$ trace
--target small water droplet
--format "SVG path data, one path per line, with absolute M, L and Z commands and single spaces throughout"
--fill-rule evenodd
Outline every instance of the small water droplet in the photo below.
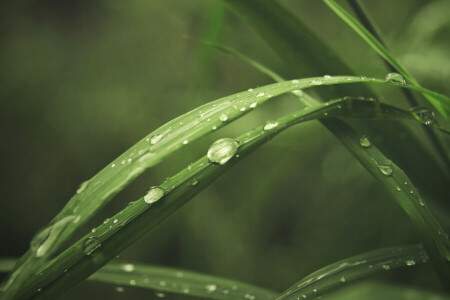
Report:
M 398 73 L 390 73 L 386 75 L 385 80 L 386 81 L 399 84 L 406 84 L 406 82 L 402 75 Z
M 76 192 L 77 194 L 81 194 L 88 186 L 90 181 L 88 180 L 89 181 L 84 181 L 79 187 Z
M 91 232 L 94 233 L 96 232 L 96 228 L 92 228 Z
M 198 180 L 194 179 L 193 181 L 192 179 L 191 186 L 196 186 L 198 184 Z
M 216 291 L 217 287 L 215 284 L 209 284 L 205 286 L 205 290 L 206 289 L 208 293 L 212 293 L 212 292 Z
M 103 224 L 107 224 L 110 220 L 110 218 L 108 218 L 104 220 L 103 223 Z
M 411 190 L 408 192 L 412 195 L 414 195 L 414 191 L 412 190 Z
M 163 197 L 165 193 L 164 190 L 159 187 L 155 186 L 149 189 L 147 193 L 144 197 L 144 201 L 149 204 L 155 203 Z
M 124 271 L 129 272 L 133 272 L 135 270 L 135 266 L 132 264 L 124 264 L 122 267 Z
M 266 123 L 263 128 L 265 130 L 270 130 L 278 126 L 280 124 L 277 122 L 273 121 L 270 121 L 266 122 Z
M 129 282 L 129 284 L 133 286 L 136 285 L 136 280 L 131 279 Z
M 101 244 L 100 240 L 95 237 L 90 237 L 86 239 L 85 239 L 83 243 L 83 250 L 86 255 L 90 255 L 101 246 Z
M 122 293 L 123 291 L 124 293 L 124 288 L 119 286 L 115 288 L 116 292 Z
M 366 135 L 363 135 L 360 139 L 360 145 L 365 148 L 367 148 L 371 147 L 371 143 L 369 139 Z
M 324 75 L 324 77 L 323 75 L 324 79 L 330 79 L 333 77 L 329 75 Z
M 212 130 L 216 130 L 217 128 L 217 126 L 212 126 Z
M 260 92 L 255 96 L 257 97 L 261 97 L 265 96 L 265 93 L 264 92 Z
M 257 102 L 254 102 L 250 104 L 249 107 L 251 108 L 255 108 L 257 106 Z
M 183 143 L 185 145 L 187 145 L 188 144 L 188 140 L 184 140 Z
M 411 260 L 406 260 L 405 263 L 407 266 L 412 266 L 416 264 L 415 260 L 409 259 Z
M 298 84 L 299 82 L 299 80 L 292 80 L 292 84 Z
M 252 92 L 254 90 L 251 88 L 247 90 L 250 92 Z
M 397 185 L 396 190 L 400 192 L 402 190 L 400 186 L 398 186 Z
M 419 205 L 423 207 L 425 206 L 425 203 L 424 203 L 422 198 L 419 197 Z
M 161 286 L 165 286 L 168 284 L 164 281 L 160 281 L 159 284 Z
M 190 293 L 190 290 L 188 288 L 184 288 L 183 291 L 183 293 L 188 294 Z
M 224 138 L 216 141 L 211 145 L 207 153 L 207 156 L 210 161 L 214 163 L 218 163 L 222 165 L 229 161 L 237 152 L 239 146 L 237 141 L 233 139 L 229 138 Z
M 322 80 L 315 79 L 311 81 L 311 84 L 316 85 L 322 85 L 323 84 Z
M 345 283 L 346 282 L 346 278 L 344 276 L 340 278 L 340 282 Z
M 222 113 L 219 117 L 219 120 L 222 122 L 226 122 L 228 119 L 228 115 L 224 113 L 223 115 Z
M 117 164 L 113 164 L 112 163 L 111 168 L 114 168 L 116 165 Z
M 161 292 L 155 292 L 156 297 L 161 298 L 163 298 L 167 295 L 165 293 Z
M 382 267 L 384 270 L 389 270 L 390 268 L 390 266 L 386 264 L 383 264 Z
M 245 107 L 241 107 L 240 110 L 241 111 L 243 112 L 247 109 Z

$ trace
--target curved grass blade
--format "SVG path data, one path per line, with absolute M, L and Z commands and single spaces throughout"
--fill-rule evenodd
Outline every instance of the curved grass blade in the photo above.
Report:
M 389 300 L 410 300 L 415 299 L 417 300 L 422 299 L 444 300 L 448 299 L 448 295 L 441 294 L 416 288 L 417 287 L 399 285 L 373 281 L 369 282 L 356 283 L 338 290 L 327 295 L 326 299 L 329 300 L 376 300 L 380 299 Z
M 204 274 L 180 269 L 169 268 L 160 266 L 155 266 L 138 263 L 124 263 L 110 262 L 86 279 L 95 282 L 102 282 L 122 286 L 139 287 L 154 290 L 160 292 L 166 292 L 210 299 L 226 300 L 243 299 L 241 300 L 256 299 L 262 299 L 271 300 L 276 298 L 279 293 L 255 286 L 237 281 Z M 4 258 L 0 260 L 0 272 L 7 272 L 12 269 L 17 260 L 12 258 Z
M 211 162 L 207 157 L 203 157 L 174 176 L 169 178 L 158 187 L 160 200 L 150 205 L 145 201 L 147 197 L 143 197 L 106 221 L 54 259 L 35 276 L 29 279 L 16 296 L 19 300 L 33 296 L 33 299 L 42 299 L 54 297 L 64 292 L 97 270 L 147 233 L 158 226 L 204 188 L 211 183 L 240 160 L 283 130 L 295 124 L 319 118 L 324 119 L 334 117 L 349 117 L 369 119 L 388 118 L 402 118 L 413 119 L 411 113 L 374 101 L 344 99 L 323 104 L 309 109 L 296 112 L 254 129 L 236 139 L 239 149 L 230 156 L 230 160 L 222 165 Z M 239 158 L 233 157 L 235 153 L 239 154 Z M 39 288 L 40 292 L 36 293 Z
M 415 265 L 417 263 L 428 262 L 427 254 L 421 245 L 414 245 L 412 246 L 406 246 L 381 249 L 365 253 L 342 260 L 327 266 L 307 276 L 284 291 L 277 299 L 282 300 L 313 299 L 322 295 L 332 289 L 383 270 L 388 270 L 396 268 Z
M 29 252 L 22 257 L 10 278 L 5 285 L 5 299 L 16 293 L 27 279 L 33 273 L 72 236 L 74 232 L 88 220 L 116 194 L 134 179 L 148 168 L 153 166 L 178 149 L 208 133 L 244 115 L 259 105 L 276 96 L 296 90 L 319 86 L 358 83 L 375 83 L 396 86 L 416 90 L 435 97 L 449 100 L 444 95 L 419 87 L 391 82 L 375 78 L 348 76 L 324 76 L 281 82 L 253 89 L 222 98 L 199 107 L 165 124 L 140 141 L 108 165 L 90 180 L 83 183 L 72 198 L 62 210 L 43 231 L 54 232 L 50 229 L 56 224 L 64 222 L 65 226 L 57 231 L 57 235 L 48 235 L 49 240 L 51 236 L 51 243 L 47 243 L 45 250 L 37 256 L 35 252 Z M 41 240 L 41 235 L 37 234 L 31 243 L 47 242 Z M 66 222 L 69 218 L 72 222 Z
M 375 37 L 348 12 L 333 0 L 323 0 L 327 5 L 363 39 L 382 57 L 409 81 L 412 85 L 420 87 L 420 85 L 414 78 L 394 57 Z M 449 121 L 450 116 L 450 101 L 445 101 L 426 94 L 424 94 L 425 97 L 436 109 L 440 113 Z
M 199 297 L 210 299 L 229 300 L 240 299 L 244 300 L 253 299 L 261 299 L 270 300 L 275 299 L 279 293 L 244 283 L 236 281 L 185 270 L 139 264 L 129 264 L 109 263 L 89 277 L 88 280 L 108 283 L 126 286 L 135 286 L 160 291 Z

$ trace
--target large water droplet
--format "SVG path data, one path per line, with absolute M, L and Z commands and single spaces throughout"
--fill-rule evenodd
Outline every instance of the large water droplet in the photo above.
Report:
M 365 148 L 367 148 L 371 147 L 371 143 L 367 136 L 363 135 L 360 139 L 360 145 Z
M 90 237 L 86 239 L 85 239 L 83 243 L 83 250 L 86 255 L 90 255 L 101 246 L 101 244 L 100 240 L 95 237 Z
M 164 190 L 159 187 L 155 186 L 149 189 L 147 193 L 144 197 L 144 201 L 149 204 L 155 203 L 163 197 L 165 193 Z
M 393 172 L 393 170 L 391 166 L 389 165 L 382 165 L 378 164 L 377 166 L 381 173 L 386 176 L 391 176 Z
M 41 257 L 45 255 L 54 244 L 66 226 L 71 222 L 75 220 L 79 216 L 70 215 L 39 231 L 32 239 L 30 243 L 30 247 L 36 257 Z
M 433 124 L 435 120 L 435 116 L 434 112 L 427 108 L 419 106 L 412 109 L 410 111 L 415 115 L 423 122 L 427 125 L 429 125 Z
M 266 130 L 270 130 L 278 126 L 279 124 L 278 122 L 272 121 L 267 121 L 269 122 L 265 122 L 267 123 L 265 124 L 263 129 Z
M 406 82 L 402 75 L 398 73 L 390 73 L 386 75 L 385 80 L 386 81 L 399 84 L 406 84 Z
M 238 149 L 239 145 L 237 141 L 233 139 L 229 138 L 224 138 L 218 140 L 211 145 L 208 151 L 207 156 L 210 161 L 214 163 L 218 163 L 222 165 L 231 159 L 236 153 Z
M 222 122 L 226 122 L 228 119 L 228 115 L 224 113 L 219 116 L 219 120 Z

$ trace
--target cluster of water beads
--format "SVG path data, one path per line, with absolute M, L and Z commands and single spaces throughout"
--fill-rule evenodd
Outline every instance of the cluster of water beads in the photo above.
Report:
M 237 152 L 239 145 L 237 141 L 233 139 L 229 138 L 224 138 L 216 141 L 211 145 L 207 153 L 207 157 L 211 162 L 220 164 L 222 165 L 229 161 Z

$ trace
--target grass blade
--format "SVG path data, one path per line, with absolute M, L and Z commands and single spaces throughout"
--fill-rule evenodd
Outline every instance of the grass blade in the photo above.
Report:
M 268 300 L 275 299 L 279 293 L 237 281 L 194 272 L 185 270 L 135 263 L 124 263 L 110 262 L 86 279 L 90 281 L 107 283 L 122 286 L 139 287 L 154 290 L 160 292 L 165 292 L 189 296 L 193 296 L 210 299 L 226 300 L 243 299 L 241 300 L 256 299 L 264 299 Z M 7 272 L 12 269 L 17 260 L 12 258 L 4 258 L 0 260 L 0 272 Z
M 421 86 L 414 78 L 394 57 L 375 37 L 348 12 L 333 0 L 323 0 L 327 5 L 363 39 L 382 57 L 409 81 L 413 86 Z M 435 98 L 432 96 L 423 94 L 425 97 L 436 109 L 440 113 L 449 121 L 450 116 L 450 102 Z
M 425 251 L 421 245 L 416 245 L 412 246 L 407 246 L 387 248 L 373 251 L 347 258 L 327 266 L 307 276 L 290 287 L 276 299 L 281 300 L 313 299 L 318 297 L 332 289 L 383 270 L 388 270 L 401 267 L 415 265 L 416 263 L 427 262 L 428 258 Z
M 74 285 L 87 277 L 151 230 L 157 227 L 189 200 L 235 164 L 243 157 L 259 147 L 281 131 L 295 124 L 319 118 L 325 119 L 334 117 L 375 118 L 405 118 L 413 120 L 412 114 L 378 102 L 348 99 L 342 99 L 293 113 L 262 126 L 254 129 L 236 139 L 239 146 L 239 159 L 235 158 L 223 165 L 216 164 L 204 157 L 161 184 L 159 188 L 165 193 L 163 199 L 149 206 L 143 197 L 112 217 L 54 259 L 41 271 L 39 276 L 33 276 L 19 292 L 17 297 L 21 299 L 33 296 L 37 299 L 43 299 L 61 294 Z M 35 294 L 37 289 L 41 289 L 41 293 Z

